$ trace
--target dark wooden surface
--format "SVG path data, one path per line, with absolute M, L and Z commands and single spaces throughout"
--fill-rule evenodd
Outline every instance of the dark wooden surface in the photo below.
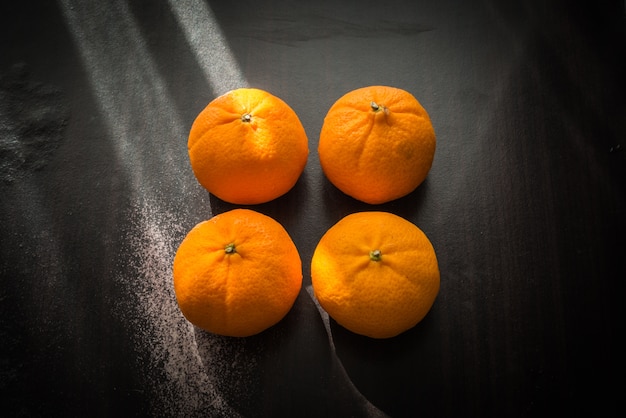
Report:
M 622 0 L 588 3 L 468 1 L 237 1 L 121 1 L 99 2 L 23 0 L 0 5 L 0 407 L 2 416 L 128 416 L 533 417 L 553 410 L 575 416 L 622 416 L 624 387 L 624 301 L 626 210 L 625 12 Z M 198 112 L 219 93 L 241 86 L 257 86 L 282 98 L 298 113 L 307 132 L 311 151 L 306 170 L 293 191 L 275 201 L 253 208 L 279 220 L 293 237 L 303 259 L 303 289 L 293 309 L 280 324 L 257 336 L 241 340 L 213 336 L 190 327 L 177 310 L 171 286 L 171 261 L 181 239 L 195 223 L 236 206 L 214 199 L 195 182 L 186 153 L 187 131 Z M 391 211 L 412 221 L 426 232 L 437 251 L 442 275 L 441 293 L 424 322 L 397 338 L 379 341 L 353 335 L 322 316 L 310 296 L 310 257 L 319 238 L 335 222 L 348 213 L 371 209 Z M 334 101 L 349 90 L 372 84 L 392 85 L 412 92 L 430 113 L 439 142 L 433 168 L 427 180 L 414 194 L 375 208 L 346 197 L 324 179 L 315 148 L 324 115 Z

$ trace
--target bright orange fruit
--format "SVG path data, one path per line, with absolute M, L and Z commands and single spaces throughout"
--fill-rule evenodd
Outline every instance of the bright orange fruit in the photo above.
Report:
M 275 220 L 258 212 L 246 209 L 236 209 L 220 214 L 195 226 L 182 241 L 175 255 L 173 266 L 174 289 L 180 310 L 191 323 L 212 333 L 229 336 L 244 337 L 259 333 L 279 322 L 291 308 L 301 289 L 302 277 L 301 259 L 295 245 L 285 229 Z
M 436 137 L 429 115 L 413 95 L 401 89 L 384 86 L 371 86 L 354 90 L 339 98 L 332 106 L 326 116 L 321 130 L 318 148 L 319 158 L 323 170 L 330 182 L 343 192 L 361 201 L 372 204 L 379 204 L 405 196 L 414 190 L 423 182 L 432 166 L 436 145 Z
M 440 275 L 435 251 L 427 236 L 416 226 L 404 218 L 385 212 L 359 212 L 346 216 L 328 230 L 319 241 L 312 258 L 311 273 L 314 293 L 321 306 L 336 322 L 355 333 L 375 338 L 387 338 L 395 336 L 413 327 L 424 318 L 431 308 L 439 291 Z
M 193 172 L 201 185 L 220 199 L 236 204 L 257 204 L 272 200 L 288 192 L 295 184 L 305 167 L 308 156 L 308 140 L 304 129 L 296 113 L 281 99 L 263 90 L 250 88 L 241 88 L 229 92 L 213 100 L 199 114 L 193 124 L 188 138 L 188 151 Z

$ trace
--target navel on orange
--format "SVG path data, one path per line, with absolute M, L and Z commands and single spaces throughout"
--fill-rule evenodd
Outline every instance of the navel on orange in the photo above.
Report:
M 312 258 L 311 273 L 314 293 L 322 308 L 339 324 L 355 333 L 375 338 L 387 338 L 395 336 L 411 328 L 423 319 L 432 307 L 440 288 L 440 275 L 435 251 L 430 241 L 419 228 L 404 218 L 385 212 L 359 212 L 346 216 L 328 230 L 319 241 Z
M 321 130 L 318 148 L 319 157 L 322 168 L 329 181 L 346 194 L 369 204 L 379 204 L 405 196 L 414 190 L 423 182 L 431 168 L 436 148 L 436 137 L 429 115 L 413 95 L 401 89 L 384 86 L 371 86 L 354 90 L 339 98 L 328 111 Z
M 304 129 L 298 117 L 291 107 L 279 98 L 263 90 L 250 88 L 241 88 L 229 92 L 213 100 L 202 110 L 193 123 L 188 140 L 188 151 L 193 172 L 201 185 L 220 199 L 237 204 L 257 204 L 272 200 L 288 192 L 295 184 L 305 167 L 308 155 L 308 140 Z
M 173 266 L 174 290 L 180 310 L 191 323 L 212 333 L 229 336 L 244 337 L 259 333 L 279 322 L 291 308 L 301 288 L 302 276 L 301 260 L 295 245 L 285 229 L 275 220 L 258 212 L 246 209 L 236 209 L 220 214 L 195 226 L 182 241 L 175 255 Z

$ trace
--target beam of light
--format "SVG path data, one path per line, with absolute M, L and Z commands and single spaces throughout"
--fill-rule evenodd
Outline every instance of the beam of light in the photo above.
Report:
M 207 80 L 217 96 L 230 90 L 249 86 L 227 44 L 226 40 L 217 23 L 215 17 L 204 1 L 200 0 L 168 0 L 171 9 L 183 31 L 190 48 L 194 52 L 197 62 L 201 67 Z
M 106 126 L 107 132 L 89 137 L 84 140 L 109 140 L 116 160 L 110 162 L 112 167 L 120 166 L 129 184 L 133 206 L 128 217 L 132 228 L 125 240 L 130 248 L 130 254 L 119 254 L 122 268 L 114 278 L 137 304 L 121 301 L 115 314 L 128 324 L 134 334 L 140 356 L 149 356 L 151 363 L 139 365 L 146 368 L 146 389 L 153 398 L 152 405 L 157 415 L 192 416 L 208 408 L 228 416 L 237 416 L 215 387 L 216 377 L 198 353 L 194 329 L 182 316 L 177 306 L 173 289 L 171 261 L 174 256 L 176 239 L 184 234 L 182 214 L 168 207 L 169 202 L 188 198 L 187 185 L 193 185 L 194 178 L 189 173 L 187 150 L 188 127 L 183 126 L 173 100 L 126 2 L 122 0 L 101 3 L 76 0 L 59 0 L 60 8 L 82 59 L 92 93 Z M 226 81 L 240 83 L 236 69 L 226 67 L 223 55 L 212 55 L 220 64 L 220 71 L 207 70 L 213 86 L 223 90 Z M 182 26 L 189 28 L 192 23 L 207 28 L 216 28 L 217 24 L 209 13 L 200 14 L 207 21 L 185 21 L 193 14 L 181 13 Z M 218 29 L 211 29 L 201 41 L 224 46 Z M 149 377 L 151 368 L 160 369 L 167 375 L 167 382 Z M 162 201 L 165 189 L 168 199 Z
M 178 177 L 154 168 L 174 166 L 178 155 L 186 152 L 186 131 L 167 91 L 165 84 L 148 52 L 137 25 L 123 0 L 111 3 L 96 3 L 73 0 L 60 0 L 65 17 L 75 41 L 78 46 L 90 81 L 93 94 L 107 125 L 108 132 L 116 153 L 117 161 L 121 162 L 132 189 L 136 196 L 155 193 L 161 185 L 162 177 L 174 182 Z M 182 182 L 176 186 L 184 188 Z

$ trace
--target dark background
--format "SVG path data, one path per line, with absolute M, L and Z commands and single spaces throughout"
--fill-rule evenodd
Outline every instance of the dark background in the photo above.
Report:
M 124 1 L 98 2 L 25 0 L 1 3 L 0 14 L 0 406 L 3 416 L 310 416 L 534 417 L 550 411 L 576 416 L 621 416 L 624 408 L 624 289 L 626 246 L 626 122 L 625 77 L 626 15 L 623 1 L 567 2 L 471 0 L 403 1 Z M 186 152 L 187 133 L 197 113 L 217 95 L 244 85 L 262 88 L 284 99 L 298 113 L 309 137 L 310 155 L 306 170 L 294 189 L 275 201 L 252 207 L 281 221 L 298 246 L 303 262 L 303 289 L 293 309 L 281 323 L 259 335 L 241 340 L 214 336 L 190 327 L 177 309 L 171 286 L 171 263 L 178 244 L 193 224 L 235 207 L 210 196 L 193 178 Z M 352 334 L 321 315 L 310 295 L 310 258 L 320 236 L 349 212 L 389 210 L 414 222 L 429 236 L 436 250 L 441 268 L 441 291 L 430 314 L 413 329 L 391 340 L 373 340 Z M 426 182 L 406 198 L 378 206 L 365 205 L 342 194 L 323 177 L 315 151 L 324 116 L 334 101 L 349 90 L 373 84 L 393 85 L 413 93 L 430 114 L 438 139 L 435 162 Z

